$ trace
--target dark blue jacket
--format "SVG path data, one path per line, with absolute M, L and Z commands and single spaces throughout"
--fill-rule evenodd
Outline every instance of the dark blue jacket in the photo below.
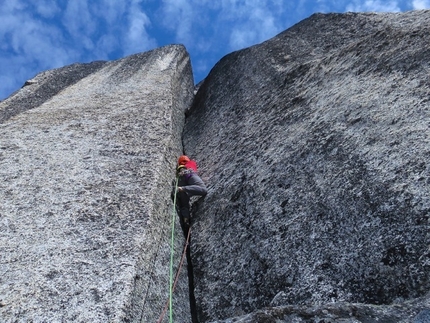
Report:
M 178 172 L 178 187 L 182 187 L 189 197 L 194 196 L 205 196 L 207 193 L 207 189 L 204 183 L 200 177 L 191 169 L 181 168 Z

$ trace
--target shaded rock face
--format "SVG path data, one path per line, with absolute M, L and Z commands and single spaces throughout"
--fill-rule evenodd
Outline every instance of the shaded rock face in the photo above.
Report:
M 202 177 L 208 185 L 209 193 L 203 202 L 195 206 L 192 248 L 196 299 L 200 321 L 207 322 L 230 318 L 270 306 L 318 306 L 332 302 L 342 302 L 381 305 L 389 311 L 392 303 L 403 304 L 407 308 L 396 317 L 397 322 L 408 322 L 428 305 L 429 278 L 430 148 L 430 74 L 430 11 L 416 11 L 399 14 L 340 14 L 314 15 L 264 43 L 226 56 L 215 66 L 198 91 L 184 128 L 184 145 L 186 153 L 199 161 Z M 339 319 L 325 322 L 372 322 L 371 315 L 359 317 L 347 309 Z M 265 319 L 249 318 L 239 322 L 275 322 L 273 315 Z M 292 322 L 285 314 L 276 318 L 277 322 Z M 406 302 L 423 297 L 421 302 Z
M 170 199 L 171 181 L 174 176 L 175 160 L 182 152 L 181 136 L 184 122 L 184 112 L 191 103 L 194 85 L 189 57 L 183 46 L 168 46 L 145 53 L 135 55 L 116 61 L 74 65 L 39 74 L 18 92 L 0 104 L 0 312 L 1 322 L 157 322 L 168 296 L 172 203 Z M 185 323 L 190 319 L 187 278 L 184 272 L 176 289 L 174 318 Z M 175 261 L 178 265 L 184 241 L 182 232 L 176 234 Z
M 387 305 L 375 305 L 352 303 L 345 303 L 339 302 L 328 304 L 324 306 L 302 306 L 294 305 L 265 308 L 256 311 L 252 313 L 231 319 L 216 321 L 218 323 L 267 323 L 271 322 L 318 323 L 345 323 L 378 322 L 391 323 L 398 322 L 425 323 L 429 322 L 429 310 L 425 309 L 416 314 L 422 306 L 430 306 L 429 298 L 420 298 L 393 306 Z

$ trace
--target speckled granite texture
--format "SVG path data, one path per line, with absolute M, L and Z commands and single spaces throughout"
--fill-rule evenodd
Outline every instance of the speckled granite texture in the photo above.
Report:
M 0 103 L 0 249 L 0 322 L 154 322 L 158 320 L 169 294 L 170 229 L 173 206 L 170 197 L 171 182 L 175 175 L 175 160 L 182 152 L 181 135 L 184 122 L 184 112 L 190 105 L 193 95 L 193 78 L 188 54 L 183 46 L 167 46 L 152 51 L 127 57 L 118 61 L 77 64 L 39 74 L 11 97 Z M 188 284 L 185 270 L 175 293 L 175 318 L 185 323 L 189 318 Z M 184 239 L 179 229 L 176 241 L 175 267 L 179 264 Z
M 208 183 L 209 193 L 196 212 L 192 249 L 198 313 L 201 323 L 231 318 L 275 306 L 323 306 L 339 302 L 379 305 L 402 304 L 403 314 L 396 313 L 392 322 L 408 322 L 428 305 L 428 300 L 408 305 L 408 301 L 424 296 L 430 289 L 429 217 L 430 209 L 430 104 L 430 49 L 430 11 L 414 11 L 405 13 L 379 14 L 316 14 L 264 43 L 227 55 L 213 69 L 199 89 L 185 126 L 184 145 L 186 152 L 200 161 L 202 178 Z M 352 311 L 332 321 L 317 310 L 318 315 L 305 315 L 303 320 L 276 317 L 239 322 L 374 322 L 369 316 L 358 318 Z

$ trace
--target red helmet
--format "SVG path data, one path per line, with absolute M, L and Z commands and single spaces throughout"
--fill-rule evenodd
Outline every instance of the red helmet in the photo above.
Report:
M 178 165 L 184 165 L 191 160 L 190 159 L 190 158 L 184 155 L 183 155 L 179 157 L 178 161 Z

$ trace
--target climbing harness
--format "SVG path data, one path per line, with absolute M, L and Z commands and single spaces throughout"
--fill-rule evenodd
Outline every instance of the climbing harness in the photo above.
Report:
M 185 259 L 186 251 L 188 247 L 191 230 L 189 227 L 185 244 L 184 245 L 182 257 L 178 268 L 176 273 L 174 283 L 173 280 L 173 267 L 174 245 L 174 234 L 176 215 L 176 193 L 178 185 L 178 178 L 177 176 L 175 186 L 175 191 L 173 205 L 172 227 L 171 244 L 170 271 L 169 269 L 169 299 L 168 299 L 161 315 L 157 323 L 161 323 L 168 308 L 169 308 L 169 322 L 173 323 L 172 298 L 173 293 L 175 289 L 184 260 Z

